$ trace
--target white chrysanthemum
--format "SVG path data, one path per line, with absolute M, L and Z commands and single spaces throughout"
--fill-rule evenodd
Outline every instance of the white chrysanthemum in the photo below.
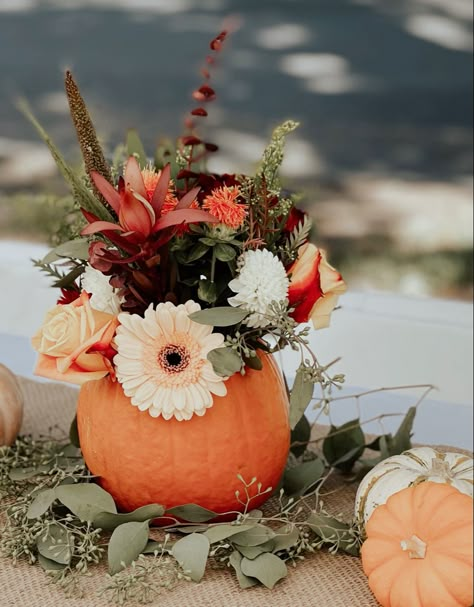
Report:
M 170 302 L 161 303 L 154 309 L 150 304 L 143 317 L 136 314 L 121 313 L 115 339 L 118 354 L 114 358 L 118 381 L 122 384 L 124 392 L 141 411 L 148 411 L 153 418 L 161 415 L 167 420 L 174 416 L 177 420 L 189 420 L 195 414 L 201 417 L 213 403 L 212 395 L 225 396 L 227 392 L 223 378 L 215 373 L 207 355 L 211 350 L 223 346 L 224 335 L 212 332 L 214 327 L 196 323 L 189 318 L 189 314 L 201 310 L 200 305 L 190 300 L 184 304 L 176 306 Z
M 117 290 L 112 287 L 109 282 L 109 277 L 100 272 L 88 264 L 82 276 L 81 283 L 83 289 L 91 295 L 90 301 L 91 307 L 96 310 L 109 313 L 115 315 L 122 311 L 120 306 L 122 299 L 117 295 Z
M 267 326 L 270 321 L 265 317 L 269 312 L 271 302 L 280 302 L 286 299 L 289 285 L 289 281 L 284 266 L 278 258 L 266 249 L 246 251 L 239 260 L 240 269 L 238 277 L 229 282 L 229 287 L 238 294 L 228 299 L 229 304 L 234 307 L 240 307 L 252 313 L 245 320 L 245 324 L 250 327 L 258 328 Z

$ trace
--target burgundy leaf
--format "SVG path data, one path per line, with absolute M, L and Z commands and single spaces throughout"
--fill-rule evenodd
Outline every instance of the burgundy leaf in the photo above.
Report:
M 203 108 L 202 107 L 198 107 L 191 111 L 191 114 L 195 116 L 204 116 L 202 117 L 208 116 L 208 112 Z
M 160 218 L 154 227 L 154 231 L 158 231 L 169 227 L 179 225 L 185 223 L 196 223 L 203 222 L 214 223 L 218 222 L 218 219 L 206 211 L 191 209 L 180 209 L 169 212 L 165 216 Z
M 120 225 L 105 221 L 97 221 L 86 226 L 81 232 L 81 235 L 86 235 L 95 234 L 99 232 L 106 231 L 119 231 L 124 232 L 125 230 Z
M 212 143 L 205 143 L 205 149 L 210 152 L 214 152 L 218 150 L 219 149 L 217 145 Z
M 195 187 L 186 194 L 178 203 L 175 208 L 175 210 L 184 209 L 188 208 L 193 202 L 196 198 L 201 188 L 199 187 Z
M 169 162 L 162 170 L 160 177 L 152 197 L 150 203 L 156 214 L 158 218 L 159 216 L 167 194 L 169 185 L 171 168 Z
M 198 145 L 202 143 L 202 140 L 197 137 L 193 136 L 187 136 L 182 138 L 183 145 L 187 146 L 191 146 Z
M 120 194 L 102 175 L 95 171 L 91 171 L 91 177 L 97 189 L 102 195 L 107 202 L 118 215 L 120 206 Z

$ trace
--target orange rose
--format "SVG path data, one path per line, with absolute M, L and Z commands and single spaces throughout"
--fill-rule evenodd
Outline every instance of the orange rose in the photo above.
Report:
M 110 343 L 115 333 L 116 328 L 119 323 L 116 316 L 95 310 L 91 306 L 89 301 L 90 297 L 84 290 L 78 299 L 69 304 L 63 305 L 57 305 L 47 313 L 43 326 L 32 339 L 33 348 L 40 353 L 35 370 L 35 374 L 52 379 L 58 380 L 80 385 L 90 380 L 99 379 L 113 372 L 113 367 L 109 359 L 106 355 L 111 353 Z
M 306 322 L 311 319 L 315 329 L 328 327 L 330 323 L 330 315 L 337 304 L 339 295 L 345 292 L 346 286 L 340 274 L 327 263 L 325 253 L 309 242 L 300 247 L 298 258 L 289 269 L 290 283 L 288 295 L 290 306 L 295 308 L 291 315 L 297 322 Z

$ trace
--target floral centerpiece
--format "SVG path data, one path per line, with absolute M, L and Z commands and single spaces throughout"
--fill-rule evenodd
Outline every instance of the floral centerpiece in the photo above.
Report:
M 308 321 L 317 329 L 329 326 L 330 316 L 346 286 L 339 273 L 328 264 L 325 252 L 309 241 L 311 219 L 295 205 L 295 197 L 283 190 L 278 176 L 286 136 L 298 126 L 290 120 L 276 128 L 255 175 L 215 174 L 206 170 L 206 160 L 218 147 L 198 136 L 197 122 L 207 115 L 206 105 L 216 97 L 207 67 L 203 72 L 205 82 L 192 93 L 196 104 L 186 121 L 187 132 L 174 143 L 162 144 L 151 161 L 135 133 L 130 134 L 127 148 L 112 165 L 107 162 L 83 100 L 71 73 L 66 74 L 66 89 L 87 172 L 82 182 L 65 170 L 84 221 L 77 235 L 53 250 L 42 266 L 58 260 L 70 268 L 58 283 L 63 292 L 32 341 L 39 355 L 35 371 L 40 376 L 81 385 L 77 418 L 80 445 L 88 467 L 124 510 L 133 510 L 154 501 L 170 507 L 193 501 L 217 513 L 241 510 L 238 477 L 258 478 L 264 487 L 276 487 L 287 461 L 291 427 L 295 426 L 311 398 L 314 382 L 330 388 L 343 378 L 331 378 L 308 347 Z M 287 389 L 271 354 L 287 346 L 302 350 L 288 412 Z M 211 66 L 227 35 L 224 31 L 212 41 L 207 63 Z M 253 495 L 255 508 L 269 495 Z

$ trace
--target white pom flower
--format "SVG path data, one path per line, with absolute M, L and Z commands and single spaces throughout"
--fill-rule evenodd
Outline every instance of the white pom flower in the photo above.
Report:
M 229 282 L 229 287 L 238 294 L 228 299 L 228 303 L 234 307 L 239 307 L 251 313 L 245 320 L 245 324 L 250 327 L 259 328 L 267 326 L 270 321 L 267 317 L 272 302 L 281 302 L 287 298 L 289 282 L 284 266 L 278 258 L 266 249 L 246 251 L 239 259 L 240 270 L 238 277 Z
M 120 306 L 122 299 L 117 295 L 117 290 L 112 287 L 109 282 L 109 277 L 105 275 L 88 264 L 82 276 L 81 283 L 83 290 L 90 294 L 90 304 L 93 309 L 115 315 L 122 311 Z
M 154 310 L 152 303 L 145 312 L 144 317 L 135 314 L 121 313 L 115 339 L 118 354 L 114 357 L 117 379 L 122 385 L 124 392 L 141 411 L 148 411 L 153 418 L 161 415 L 167 420 L 173 417 L 180 421 L 190 419 L 195 414 L 201 417 L 213 403 L 212 395 L 225 396 L 227 392 L 223 378 L 215 373 L 207 355 L 211 350 L 223 346 L 224 335 L 212 332 L 214 327 L 196 323 L 189 318 L 189 314 L 201 310 L 200 305 L 190 300 L 184 304 L 176 306 L 170 302 L 160 303 Z

